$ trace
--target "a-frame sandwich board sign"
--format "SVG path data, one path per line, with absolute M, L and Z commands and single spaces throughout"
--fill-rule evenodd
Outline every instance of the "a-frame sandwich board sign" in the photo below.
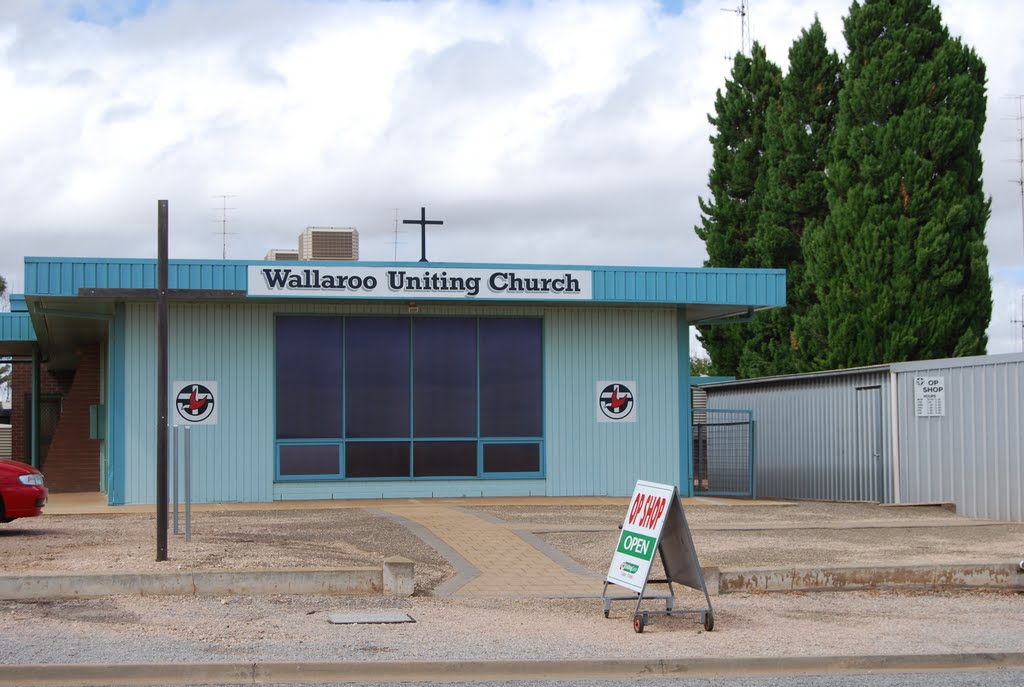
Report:
M 605 618 L 609 615 L 612 600 L 636 600 L 633 622 L 635 632 L 642 632 L 651 615 L 698 614 L 706 630 L 711 631 L 714 625 L 713 611 L 689 527 L 675 486 L 661 484 L 639 480 L 636 484 L 607 575 L 602 596 Z M 705 609 L 687 610 L 673 610 L 674 597 L 671 583 L 677 583 L 703 592 L 706 602 Z M 655 550 L 660 556 L 666 576 L 664 580 L 649 580 Z M 666 611 L 641 611 L 641 603 L 646 599 L 665 599 Z M 646 592 L 648 583 L 668 583 L 668 595 L 648 596 Z M 631 591 L 635 596 L 608 597 L 608 584 L 615 584 Z

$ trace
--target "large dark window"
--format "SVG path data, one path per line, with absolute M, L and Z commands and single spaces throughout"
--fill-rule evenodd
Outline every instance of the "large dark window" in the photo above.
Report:
M 410 436 L 410 355 L 409 320 L 405 318 L 348 318 L 346 322 L 345 355 L 347 413 L 346 418 L 346 436 L 350 438 L 389 438 Z
M 535 319 L 280 316 L 276 324 L 276 393 L 279 478 L 283 480 L 461 478 L 542 474 L 543 430 L 541 320 Z
M 341 437 L 342 380 L 342 323 L 340 318 L 302 317 L 278 317 L 277 321 L 276 380 L 277 436 L 284 439 Z
M 542 433 L 542 386 L 541 321 L 536 319 L 481 319 L 480 324 L 480 434 L 486 437 L 540 437 Z
M 440 438 L 476 436 L 476 319 L 418 319 L 413 321 L 414 359 L 414 435 L 418 437 L 436 437 Z

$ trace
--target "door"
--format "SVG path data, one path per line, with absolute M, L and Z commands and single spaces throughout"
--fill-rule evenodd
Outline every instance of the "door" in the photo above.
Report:
M 858 500 L 873 501 L 881 503 L 885 501 L 884 474 L 882 467 L 882 438 L 882 390 L 880 386 L 871 386 L 857 387 L 856 419 L 857 445 L 856 453 L 851 467 L 855 472 L 854 478 L 858 493 Z

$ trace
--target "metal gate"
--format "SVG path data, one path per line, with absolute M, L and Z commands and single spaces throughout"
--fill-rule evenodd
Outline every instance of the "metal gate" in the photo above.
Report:
M 62 396 L 58 394 L 41 394 L 39 400 L 39 410 L 40 414 L 38 427 L 39 445 L 39 470 L 44 469 L 48 450 L 56 431 L 62 412 Z M 31 418 L 32 400 L 31 393 L 26 393 L 24 397 L 25 419 L 24 438 L 25 446 L 24 461 L 29 462 L 32 455 L 32 443 Z
M 730 410 L 700 409 L 692 411 L 693 464 L 693 487 L 695 495 L 744 497 L 756 498 L 754 465 L 754 424 L 751 410 Z

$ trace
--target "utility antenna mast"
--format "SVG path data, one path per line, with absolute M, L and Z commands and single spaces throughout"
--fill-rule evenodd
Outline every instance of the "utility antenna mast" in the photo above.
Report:
M 394 236 L 393 240 L 394 246 L 394 259 L 397 263 L 398 245 L 406 243 L 398 238 L 404 233 L 399 231 L 400 222 L 399 221 L 399 212 L 400 208 L 394 208 Z
M 1021 297 L 1021 313 L 1018 317 L 1018 319 L 1011 319 L 1011 324 L 1017 324 L 1021 325 L 1021 352 L 1024 352 L 1024 294 Z
M 732 12 L 741 18 L 741 35 L 740 52 L 745 56 L 751 56 L 751 45 L 752 40 L 749 23 L 749 4 L 748 0 L 740 0 L 739 6 L 731 9 L 724 9 L 721 11 Z M 727 59 L 733 59 L 728 56 Z
M 1018 163 L 1018 175 L 1016 179 L 1011 179 L 1010 182 L 1018 186 L 1021 206 L 1022 232 L 1022 238 L 1024 238 L 1024 95 L 1013 95 L 1008 97 L 1016 99 L 1018 112 L 1013 118 L 1017 124 L 1017 132 L 1016 137 L 1012 140 L 1016 143 L 1017 153 L 1017 157 L 1011 161 Z
M 236 232 L 227 232 L 227 212 L 238 208 L 227 206 L 227 200 L 236 196 L 228 194 L 226 195 L 216 195 L 212 197 L 221 199 L 222 203 L 221 207 L 214 209 L 220 211 L 221 215 L 219 220 L 215 219 L 221 223 L 221 229 L 220 233 L 222 238 L 222 259 L 226 259 L 226 247 L 227 235 L 235 235 Z

